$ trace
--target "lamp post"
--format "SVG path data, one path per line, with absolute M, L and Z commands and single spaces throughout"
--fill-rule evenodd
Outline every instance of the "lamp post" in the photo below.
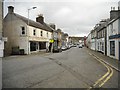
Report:
M 27 32 L 29 32 L 29 11 L 33 9 L 36 9 L 38 7 L 31 7 L 33 8 L 29 8 L 28 11 L 28 25 Z M 30 49 L 29 39 L 28 37 L 28 55 L 30 50 L 29 47 Z M 29 38 L 29 33 L 27 33 L 28 35 Z
M 28 27 L 29 25 L 29 11 L 33 9 L 36 9 L 38 7 L 31 7 L 33 8 L 29 8 L 28 11 Z

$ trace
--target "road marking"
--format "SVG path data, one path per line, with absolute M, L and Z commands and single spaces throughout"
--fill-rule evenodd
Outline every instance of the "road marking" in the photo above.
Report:
M 119 72 L 120 72 L 120 70 L 109 63 L 105 61 L 102 59 L 100 60 L 102 61 L 108 65 L 112 68 Z
M 107 69 L 108 70 L 106 74 L 102 77 L 93 85 L 95 87 L 98 83 L 99 85 L 99 87 L 101 87 L 111 78 L 112 74 L 110 71 L 113 71 L 111 70 L 113 69 L 108 66 L 98 58 L 97 59 L 94 55 L 93 58 L 94 56 L 96 60 L 97 60 L 104 65 Z M 100 83 L 102 82 L 102 84 L 99 84 Z M 104 81 L 104 79 L 105 79 L 105 80 Z
M 110 66 L 111 71 L 110 75 L 106 78 L 106 80 L 102 81 L 104 82 L 99 85 L 99 87 L 101 87 L 112 77 L 113 73 L 113 70 Z
M 94 58 L 102 64 L 107 68 L 107 73 L 104 74 L 101 78 L 97 80 L 93 86 L 88 88 L 88 90 L 89 90 L 96 87 L 98 84 L 99 89 L 101 87 L 112 77 L 113 73 L 113 69 L 108 65 L 101 59 L 95 55 L 91 54 L 93 53 L 88 52 L 89 54 L 90 55 L 94 57 L 92 58 Z
M 101 81 L 106 77 L 109 75 L 110 71 L 109 67 L 108 69 L 108 72 L 103 76 L 99 79 L 97 80 L 93 86 L 94 87 Z

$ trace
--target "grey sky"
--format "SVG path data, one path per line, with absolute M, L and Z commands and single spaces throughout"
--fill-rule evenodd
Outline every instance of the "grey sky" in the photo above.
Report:
M 87 36 L 91 29 L 92 30 L 94 26 L 94 25 L 100 21 L 102 19 L 104 19 L 109 18 L 109 14 L 111 7 L 115 7 L 117 8 L 119 0 L 4 0 L 4 6 L 5 10 L 4 12 L 5 16 L 7 12 L 7 8 L 10 4 L 11 5 L 15 7 L 15 13 L 17 13 L 23 16 L 28 17 L 27 9 L 33 7 L 31 6 L 35 6 L 38 8 L 30 11 L 30 19 L 35 20 L 38 14 L 43 14 L 45 18 L 45 22 L 48 23 L 54 23 L 58 26 L 56 27 L 59 28 L 63 31 L 67 33 L 72 36 Z

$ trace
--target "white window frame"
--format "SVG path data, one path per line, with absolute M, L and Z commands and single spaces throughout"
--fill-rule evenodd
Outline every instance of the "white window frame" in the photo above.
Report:
M 36 36 L 36 29 L 33 29 L 33 36 Z
M 21 35 L 24 35 L 26 34 L 25 27 L 26 26 L 21 26 Z M 24 27 L 24 30 L 23 29 Z M 24 34 L 23 33 L 24 31 Z

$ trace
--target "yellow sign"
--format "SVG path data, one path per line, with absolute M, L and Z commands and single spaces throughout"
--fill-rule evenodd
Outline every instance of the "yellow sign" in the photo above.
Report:
M 53 43 L 55 41 L 52 39 L 51 38 L 50 43 Z

